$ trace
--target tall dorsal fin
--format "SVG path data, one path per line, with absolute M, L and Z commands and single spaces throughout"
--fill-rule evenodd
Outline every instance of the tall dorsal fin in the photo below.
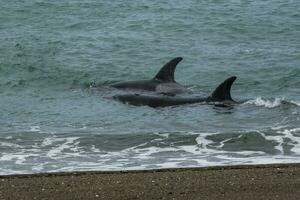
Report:
M 174 75 L 175 70 L 177 65 L 183 58 L 181 57 L 177 57 L 171 60 L 163 66 L 154 78 L 155 79 L 164 81 L 175 82 Z
M 230 94 L 231 87 L 233 83 L 236 79 L 236 76 L 233 76 L 227 79 L 217 87 L 213 93 L 211 94 L 210 98 L 214 101 L 224 101 L 228 100 L 233 101 L 233 99 L 231 97 L 231 92 Z

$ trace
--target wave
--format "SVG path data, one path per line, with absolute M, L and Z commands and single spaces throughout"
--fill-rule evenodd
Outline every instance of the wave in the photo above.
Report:
M 263 97 L 258 97 L 258 98 L 251 100 L 246 101 L 244 104 L 250 104 L 258 106 L 260 106 L 268 108 L 273 108 L 278 107 L 280 106 L 289 104 L 290 105 L 300 106 L 300 102 L 291 100 L 284 100 L 286 99 L 282 97 L 278 97 L 274 99 L 270 100 L 266 99 L 261 98 Z
M 295 101 L 291 101 L 291 103 L 296 105 L 299 106 L 300 106 L 300 102 Z
M 155 133 L 148 137 L 143 134 L 139 135 L 134 135 L 135 141 L 119 148 L 109 148 L 119 143 L 120 139 L 124 139 L 124 135 L 100 135 L 91 139 L 85 136 L 79 135 L 68 137 L 64 135 L 49 135 L 38 141 L 34 141 L 34 146 L 32 143 L 24 144 L 23 138 L 19 138 L 21 142 L 15 138 L 4 139 L 4 141 L 0 143 L 0 147 L 7 150 L 0 154 L 1 174 L 34 173 L 40 172 L 57 171 L 101 170 L 121 170 L 166 168 L 189 167 L 194 167 L 220 165 L 253 164 L 284 162 L 294 162 L 299 161 L 300 147 L 300 127 L 291 127 L 279 126 L 264 130 L 240 131 L 235 133 L 217 132 L 171 132 Z

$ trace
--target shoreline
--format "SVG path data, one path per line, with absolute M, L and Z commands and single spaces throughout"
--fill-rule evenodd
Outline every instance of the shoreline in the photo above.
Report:
M 288 164 L 239 165 L 191 168 L 181 168 L 142 170 L 112 171 L 87 171 L 65 172 L 58 172 L 31 174 L 0 175 L 0 199 L 107 199 L 290 199 L 299 199 L 300 195 L 300 163 L 291 163 Z
M 30 173 L 20 174 L 9 174 L 5 175 L 5 174 L 0 175 L 0 179 L 3 178 L 11 178 L 15 177 L 24 178 L 33 177 L 37 177 L 44 176 L 42 177 L 54 176 L 58 176 L 81 175 L 91 175 L 96 174 L 94 175 L 103 174 L 113 174 L 136 173 L 145 173 L 164 172 L 168 172 L 191 171 L 197 171 L 218 170 L 222 170 L 245 169 L 268 168 L 274 168 L 279 167 L 277 168 L 299 167 L 300 169 L 300 162 L 298 163 L 277 163 L 265 164 L 233 165 L 227 165 L 200 167 L 187 167 L 169 168 L 149 169 L 145 169 L 137 170 L 139 169 L 129 170 L 89 170 L 69 171 L 47 172 Z

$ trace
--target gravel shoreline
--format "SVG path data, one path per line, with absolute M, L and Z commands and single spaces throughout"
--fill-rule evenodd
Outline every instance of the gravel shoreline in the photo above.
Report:
M 8 175 L 0 176 L 0 199 L 6 200 L 25 199 L 23 200 L 42 199 L 148 199 L 250 199 L 286 199 L 293 200 L 300 199 L 300 164 L 272 164 L 268 165 L 253 165 L 237 166 L 194 168 L 166 169 L 154 170 L 97 172 L 93 171 L 87 172 L 66 172 L 19 175 Z

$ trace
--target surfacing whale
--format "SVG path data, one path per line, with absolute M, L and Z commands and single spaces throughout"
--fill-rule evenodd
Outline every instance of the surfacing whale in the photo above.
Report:
M 113 98 L 124 103 L 137 106 L 163 107 L 180 105 L 185 104 L 191 104 L 204 102 L 207 103 L 221 102 L 225 104 L 231 104 L 236 103 L 231 97 L 231 92 L 230 94 L 231 87 L 236 78 L 234 75 L 223 82 L 214 90 L 210 96 L 202 98 L 198 97 L 191 97 L 173 96 L 175 97 L 160 95 L 155 95 L 157 96 L 151 95 L 128 94 L 122 95 L 117 95 L 113 96 Z
M 185 93 L 189 91 L 189 90 L 175 81 L 174 75 L 177 64 L 184 58 L 180 57 L 176 57 L 164 65 L 156 75 L 155 77 L 149 80 L 143 80 L 131 81 L 123 82 L 112 84 L 110 86 L 115 88 L 122 89 L 136 89 L 150 91 L 154 91 L 159 93 L 168 94 L 172 94 Z

